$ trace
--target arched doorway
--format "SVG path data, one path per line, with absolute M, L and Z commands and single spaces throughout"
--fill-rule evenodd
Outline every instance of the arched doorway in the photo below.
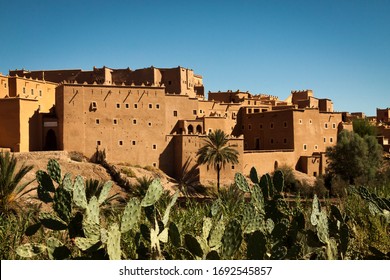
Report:
M 57 144 L 56 135 L 53 129 L 49 129 L 47 132 L 45 139 L 45 143 L 44 150 L 50 151 L 55 150 L 57 150 Z
M 196 130 L 197 133 L 200 134 L 202 133 L 202 129 L 201 125 L 197 125 Z
M 191 125 L 189 125 L 188 128 L 188 134 L 193 134 L 194 130 L 193 126 Z

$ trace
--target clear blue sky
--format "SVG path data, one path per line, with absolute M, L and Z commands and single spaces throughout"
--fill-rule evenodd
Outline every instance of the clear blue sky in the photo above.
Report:
M 254 93 L 268 93 L 285 99 L 293 89 L 313 89 L 316 97 L 333 99 L 336 110 L 353 112 L 362 111 L 369 115 L 374 115 L 377 107 L 390 107 L 390 1 L 366 0 L 346 1 L 342 0 L 306 1 L 295 0 L 287 1 L 270 0 L 254 1 L 202 1 L 155 1 L 145 0 L 131 1 L 101 0 L 85 1 L 14 1 L 0 0 L 0 72 L 7 73 L 9 69 L 24 68 L 30 70 L 76 68 L 90 70 L 93 66 L 117 68 L 172 67 L 181 66 L 192 69 L 203 76 L 206 91 L 237 89 Z

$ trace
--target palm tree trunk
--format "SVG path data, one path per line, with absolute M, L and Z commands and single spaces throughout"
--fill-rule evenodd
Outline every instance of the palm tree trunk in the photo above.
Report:
M 219 194 L 220 191 L 220 166 L 221 165 L 217 164 L 217 190 Z

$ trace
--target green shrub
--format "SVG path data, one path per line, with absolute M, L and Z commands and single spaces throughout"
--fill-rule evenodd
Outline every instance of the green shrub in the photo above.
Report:
M 127 177 L 131 177 L 132 178 L 136 177 L 136 176 L 135 172 L 130 168 L 124 167 L 122 169 L 121 167 L 121 172 L 125 174 Z

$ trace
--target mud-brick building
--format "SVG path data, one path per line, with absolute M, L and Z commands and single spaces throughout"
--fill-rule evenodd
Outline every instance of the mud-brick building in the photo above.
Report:
M 206 99 L 202 77 L 183 67 L 171 68 L 152 67 L 133 70 L 129 69 L 93 68 L 90 72 L 79 69 L 27 71 L 23 70 L 10 71 L 9 76 L 0 75 L 0 146 L 15 151 L 58 150 L 77 151 L 91 158 L 97 150 L 105 150 L 108 162 L 123 162 L 144 166 L 154 166 L 174 177 L 178 176 L 189 160 L 189 168 L 195 164 L 197 151 L 203 144 L 207 134 L 216 129 L 223 129 L 231 138 L 229 144 L 235 146 L 239 153 L 239 164 L 225 166 L 224 176 L 231 179 L 237 171 L 249 174 L 250 167 L 255 166 L 260 173 L 269 172 L 284 164 L 315 176 L 323 173 L 326 163 L 324 154 L 327 147 L 336 144 L 338 131 L 342 121 L 341 114 L 333 112 L 332 100 L 315 98 L 312 90 L 292 91 L 287 100 L 281 100 L 276 96 L 239 91 L 209 92 Z M 214 170 L 201 165 L 198 170 L 201 182 L 216 179 Z
M 57 83 L 24 77 L 14 76 L 6 76 L 0 75 L 0 148 L 6 148 L 16 152 L 38 151 L 44 149 L 51 137 L 55 137 L 54 134 L 47 135 L 47 131 L 52 127 L 57 125 L 53 120 L 51 110 L 53 108 L 55 100 L 55 90 Z M 56 148 L 51 146 L 45 148 L 51 149 Z

